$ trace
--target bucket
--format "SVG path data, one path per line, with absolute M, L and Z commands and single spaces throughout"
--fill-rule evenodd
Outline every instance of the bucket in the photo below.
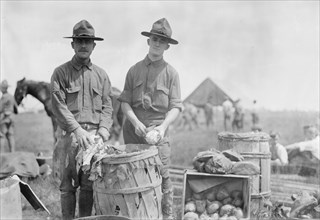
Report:
M 223 151 L 228 149 L 232 149 L 243 156 L 245 161 L 249 161 L 256 165 L 260 168 L 260 175 L 251 175 L 251 215 L 257 215 L 261 210 L 265 209 L 263 205 L 265 200 L 269 200 L 271 195 L 270 183 L 271 173 L 271 157 L 269 145 L 269 134 L 261 132 L 255 133 L 251 132 L 245 133 L 238 133 L 222 132 L 218 134 L 218 150 Z
M 98 215 L 115 215 L 122 216 L 134 219 L 162 219 L 161 199 L 162 197 L 161 188 L 162 178 L 160 174 L 160 171 L 162 164 L 156 147 L 148 145 L 126 145 L 126 153 L 122 154 L 108 156 L 102 159 L 102 177 L 94 181 L 93 186 L 95 208 Z

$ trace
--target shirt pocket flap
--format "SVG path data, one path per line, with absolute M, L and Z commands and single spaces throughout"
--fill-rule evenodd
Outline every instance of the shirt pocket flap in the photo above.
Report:
M 143 81 L 141 80 L 139 81 L 138 81 L 133 85 L 133 89 L 134 89 L 142 85 L 143 83 Z
M 92 87 L 93 91 L 99 95 L 102 96 L 102 92 L 97 88 L 96 87 Z
M 73 87 L 69 88 L 66 88 L 67 93 L 69 93 L 70 94 L 79 92 L 81 88 L 79 87 Z
M 162 85 L 157 85 L 156 89 L 157 87 L 157 90 L 159 90 L 163 92 L 167 95 L 169 94 L 169 89 Z

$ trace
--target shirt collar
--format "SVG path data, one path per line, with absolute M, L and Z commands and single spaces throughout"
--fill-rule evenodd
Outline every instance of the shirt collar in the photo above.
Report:
M 90 59 L 89 62 L 85 65 L 84 65 L 77 61 L 77 60 L 74 55 L 71 61 L 72 66 L 79 71 L 83 66 L 84 66 L 91 70 L 92 64 Z
M 149 55 L 147 55 L 144 60 L 144 61 L 146 65 L 146 66 L 151 65 L 152 65 L 156 67 L 163 65 L 165 62 L 163 58 L 160 58 L 162 59 L 156 61 L 152 61 L 148 56 Z

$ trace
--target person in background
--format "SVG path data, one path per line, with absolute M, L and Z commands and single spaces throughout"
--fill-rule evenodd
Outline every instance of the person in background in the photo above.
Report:
M 279 143 L 280 135 L 279 133 L 272 131 L 268 134 L 270 135 L 269 145 L 270 143 L 271 161 L 271 165 L 287 165 L 288 163 L 288 156 L 287 151 L 284 146 Z
M 13 96 L 9 93 L 8 92 L 8 88 L 9 86 L 7 80 L 3 80 L 0 85 L 0 88 L 2 95 L 0 99 L 0 152 L 6 152 L 5 145 L 5 141 L 6 139 L 9 147 L 9 152 L 14 152 L 15 150 L 14 130 L 14 126 L 13 113 L 17 114 L 18 113 L 17 109 L 17 105 L 15 100 Z
M 141 35 L 148 37 L 147 42 L 149 49 L 147 56 L 141 61 L 130 68 L 127 74 L 123 92 L 119 98 L 122 109 L 127 119 L 124 124 L 123 131 L 124 140 L 125 144 L 148 144 L 145 138 L 148 131 L 150 130 L 158 132 L 160 139 L 156 144 L 159 151 L 159 155 L 164 167 L 161 171 L 162 179 L 162 190 L 163 194 L 162 201 L 162 207 L 163 219 L 173 219 L 173 212 L 172 208 L 173 202 L 173 188 L 169 176 L 169 167 L 171 150 L 167 130 L 170 124 L 174 122 L 183 108 L 181 97 L 179 75 L 175 69 L 163 59 L 164 52 L 169 49 L 170 44 L 178 44 L 178 41 L 171 38 L 172 34 L 172 30 L 166 18 L 162 18 L 154 23 L 150 32 L 143 31 Z
M 80 185 L 80 189 L 78 202 L 79 217 L 90 216 L 92 212 L 93 202 L 93 196 L 92 181 L 89 180 L 89 175 L 80 170 L 76 170 L 76 161 L 75 157 L 81 148 L 84 150 L 94 143 L 94 136 L 98 134 L 105 142 L 109 139 L 112 122 L 112 104 L 110 96 L 111 88 L 111 84 L 107 73 L 101 68 L 95 65 L 91 61 L 90 56 L 96 45 L 95 41 L 102 41 L 104 38 L 95 37 L 95 31 L 92 25 L 87 20 L 82 20 L 73 27 L 73 36 L 64 38 L 72 38 L 71 45 L 75 53 L 72 59 L 56 68 L 53 73 L 51 79 L 51 92 L 53 112 L 57 119 L 59 125 L 63 131 L 64 135 L 58 140 L 57 147 L 62 149 L 60 161 L 61 161 L 61 185 L 60 183 L 62 219 L 72 219 L 75 217 L 76 201 L 76 191 Z
M 234 104 L 234 108 L 235 108 L 233 120 L 232 125 L 232 130 L 235 131 L 242 131 L 244 124 L 244 112 L 242 104 L 240 99 L 238 99 Z
M 222 105 L 223 109 L 224 119 L 224 130 L 226 131 L 230 130 L 227 128 L 229 127 L 228 124 L 230 124 L 231 120 L 232 113 L 233 109 L 233 105 L 229 98 L 229 96 L 228 98 L 226 95 L 225 100 Z
M 286 146 L 287 152 L 288 150 L 289 161 L 290 161 L 295 157 L 298 155 L 303 157 L 304 159 L 304 163 L 316 163 L 320 162 L 320 153 L 319 136 L 319 132 L 316 126 L 311 125 L 305 128 L 305 136 L 306 140 L 301 142 L 291 144 Z
M 252 121 L 252 128 L 258 127 L 259 119 L 257 107 L 257 101 L 255 100 L 253 100 L 253 103 L 251 111 Z

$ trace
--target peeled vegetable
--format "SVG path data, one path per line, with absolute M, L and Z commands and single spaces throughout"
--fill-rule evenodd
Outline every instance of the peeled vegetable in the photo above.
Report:
M 197 214 L 194 212 L 188 212 L 183 216 L 183 220 L 199 220 L 198 214 Z
M 186 203 L 185 208 L 185 213 L 188 212 L 195 212 L 196 210 L 196 205 L 194 201 L 190 201 Z
M 145 138 L 148 144 L 156 144 L 160 141 L 161 137 L 161 136 L 158 130 L 152 130 L 147 133 Z

